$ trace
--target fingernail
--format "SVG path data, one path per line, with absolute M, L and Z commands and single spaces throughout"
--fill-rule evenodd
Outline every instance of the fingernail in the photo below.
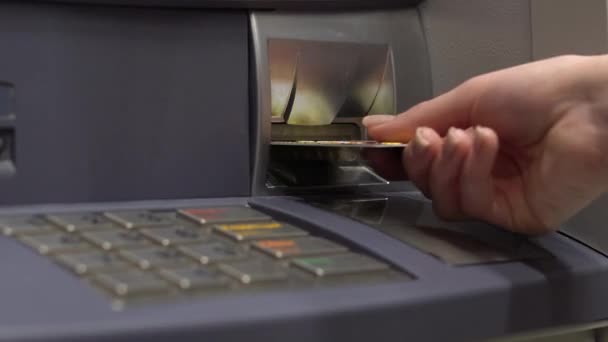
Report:
M 425 159 L 429 154 L 430 140 L 427 138 L 428 128 L 421 127 L 416 129 L 414 138 L 411 142 L 411 146 L 413 154 L 418 159 Z
M 448 130 L 448 131 L 446 139 L 445 149 L 445 153 L 449 155 L 450 154 L 454 153 L 458 144 L 458 143 L 462 138 L 464 134 L 465 134 L 463 130 L 452 127 Z
M 396 115 L 371 115 L 363 118 L 363 122 L 362 120 L 363 125 L 367 127 L 380 125 L 391 121 L 395 119 Z
M 491 129 L 487 127 L 477 125 L 475 128 L 476 133 L 480 135 L 488 135 L 492 133 L 492 129 Z
M 474 147 L 476 148 L 480 148 L 481 146 L 481 142 L 484 136 L 488 136 L 492 134 L 492 130 L 489 128 L 481 126 L 476 126 L 475 129 L 475 134 L 476 138 L 474 141 Z
M 419 146 L 425 148 L 429 146 L 430 144 L 430 140 L 429 142 L 428 137 L 429 131 L 428 133 L 428 128 L 422 127 L 420 127 L 416 129 L 414 143 Z

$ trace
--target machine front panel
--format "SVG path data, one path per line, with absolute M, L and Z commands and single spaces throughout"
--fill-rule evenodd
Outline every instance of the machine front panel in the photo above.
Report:
M 0 154 L 0 205 L 105 201 L 237 196 L 248 195 L 250 186 L 249 151 L 248 41 L 247 14 L 243 12 L 161 10 L 150 8 L 107 7 L 2 1 L 0 5 L 0 110 L 0 136 L 5 143 Z

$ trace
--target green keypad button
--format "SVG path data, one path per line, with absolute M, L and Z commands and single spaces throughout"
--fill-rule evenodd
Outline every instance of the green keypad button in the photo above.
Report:
M 3 234 L 8 236 L 19 235 L 29 235 L 45 233 L 48 234 L 56 231 L 55 227 L 51 224 L 43 219 L 38 217 L 26 216 L 21 217 L 0 217 L 0 230 Z
M 288 269 L 277 263 L 260 258 L 253 258 L 247 260 L 223 263 L 219 265 L 219 269 L 229 275 L 235 278 L 244 284 L 250 284 L 260 282 L 286 280 L 288 277 Z
M 220 207 L 213 207 L 191 208 L 180 210 L 180 213 L 186 217 L 200 224 L 209 224 L 231 222 L 265 220 L 270 220 L 270 217 L 260 212 L 245 206 L 224 206 Z
M 178 222 L 177 212 L 172 210 L 162 211 L 134 210 L 132 211 L 118 211 L 105 213 L 106 217 L 123 226 L 129 229 L 135 228 L 150 227 L 174 225 Z
M 89 250 L 93 247 L 79 236 L 67 233 L 57 233 L 55 234 L 36 235 L 28 236 L 23 236 L 19 238 L 23 243 L 35 249 L 42 254 L 62 253 Z
M 319 257 L 301 258 L 294 259 L 293 263 L 297 266 L 320 277 L 325 276 L 348 274 L 366 272 L 380 271 L 389 269 L 389 266 L 374 259 L 360 254 L 348 253 L 343 254 L 338 254 Z
M 202 267 L 192 267 L 194 268 L 176 269 L 164 269 L 159 272 L 161 276 L 178 286 L 184 290 L 208 290 L 222 288 L 227 288 L 230 284 L 229 279 L 224 275 L 210 269 Z
M 102 274 L 96 275 L 93 279 L 93 281 L 104 288 L 115 296 L 125 297 L 129 297 L 145 295 L 164 294 L 168 293 L 170 289 L 170 285 L 167 281 L 152 273 L 144 272 L 135 270 L 127 272 Z
M 206 241 L 210 239 L 210 234 L 205 232 L 201 227 L 183 226 L 175 226 L 156 228 L 150 228 L 142 229 L 141 232 L 150 239 L 164 246 L 176 245 L 180 244 L 191 243 Z
M 122 270 L 133 267 L 115 254 L 104 252 L 86 252 L 84 253 L 74 253 L 61 255 L 57 257 L 58 262 L 62 264 L 71 270 L 78 274 L 86 274 L 104 272 Z
M 71 213 L 69 214 L 62 214 L 46 215 L 46 219 L 51 222 L 69 232 L 80 231 L 93 230 L 111 228 L 116 228 L 117 225 L 101 214 L 95 213 Z

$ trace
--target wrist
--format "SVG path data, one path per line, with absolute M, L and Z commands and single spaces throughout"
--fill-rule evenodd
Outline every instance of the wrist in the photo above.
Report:
M 579 116 L 579 120 L 586 121 L 587 129 L 584 130 L 584 134 L 588 134 L 586 140 L 588 144 L 587 148 L 595 153 L 591 153 L 594 157 L 589 166 L 599 171 L 599 178 L 601 178 L 601 192 L 608 192 L 608 55 L 603 55 L 599 56 L 570 56 L 574 65 L 571 69 L 570 78 L 570 82 L 568 82 L 574 91 L 576 100 L 574 102 L 587 110 L 582 110 L 579 114 L 586 113 L 583 115 Z

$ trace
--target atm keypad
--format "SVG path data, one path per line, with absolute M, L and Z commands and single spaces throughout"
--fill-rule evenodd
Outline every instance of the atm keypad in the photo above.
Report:
M 0 227 L 6 235 L 11 235 L 24 244 L 49 257 L 64 268 L 118 300 L 171 298 L 205 293 L 226 294 L 251 290 L 259 291 L 294 286 L 304 287 L 324 284 L 321 277 L 356 273 L 375 280 L 378 272 L 397 273 L 401 275 L 400 280 L 406 280 L 410 277 L 374 258 L 349 252 L 347 247 L 336 242 L 312 235 L 300 227 L 277 221 L 265 214 L 244 206 L 223 206 L 216 208 L 194 208 L 170 210 L 134 210 L 40 215 L 36 216 L 0 218 Z M 388 276 L 379 281 L 388 281 Z

